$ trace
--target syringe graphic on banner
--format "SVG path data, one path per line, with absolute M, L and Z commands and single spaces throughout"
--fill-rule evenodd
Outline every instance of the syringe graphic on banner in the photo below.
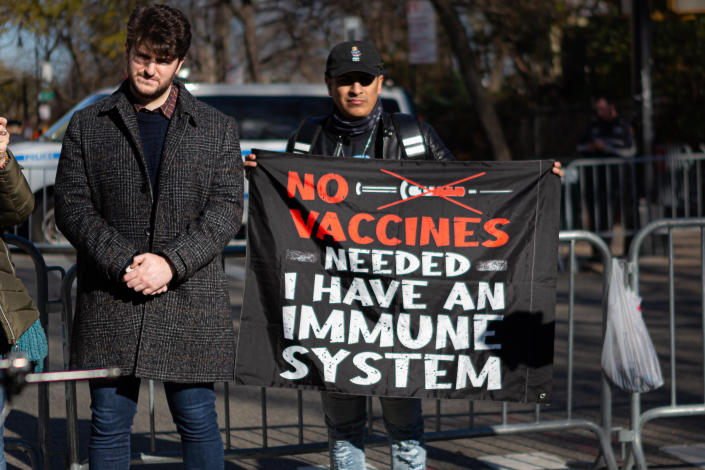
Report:
M 445 185 L 433 187 L 427 187 L 404 176 L 383 168 L 378 170 L 401 181 L 398 192 L 400 196 L 399 200 L 380 206 L 376 210 L 381 210 L 425 196 L 433 196 L 442 198 L 449 202 L 464 208 L 469 211 L 482 215 L 482 211 L 467 205 L 457 200 L 466 194 L 483 194 L 486 190 L 477 190 L 461 186 L 461 183 L 484 176 L 487 172 L 481 172 L 466 176 L 458 180 L 449 182 Z M 397 194 L 396 186 L 378 186 L 364 185 L 359 182 L 356 185 L 356 191 L 359 195 L 363 195 L 363 188 L 366 192 L 385 193 L 390 193 Z M 492 190 L 495 195 L 497 191 L 508 192 L 512 190 Z
M 377 193 L 378 194 L 399 194 L 403 200 L 427 192 L 423 197 L 438 197 L 442 196 L 451 197 L 463 197 L 467 195 L 498 194 L 512 193 L 512 189 L 475 189 L 461 186 L 443 187 L 428 186 L 425 190 L 419 186 L 411 185 L 404 180 L 399 186 L 366 185 L 361 182 L 357 182 L 355 186 L 355 191 L 357 195 Z

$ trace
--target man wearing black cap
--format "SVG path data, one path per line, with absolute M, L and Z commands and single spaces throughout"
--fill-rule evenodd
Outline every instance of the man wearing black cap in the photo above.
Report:
M 361 41 L 348 41 L 336 45 L 331 51 L 326 62 L 325 81 L 335 106 L 333 112 L 325 116 L 304 120 L 290 139 L 287 150 L 292 152 L 345 157 L 399 159 L 406 158 L 444 160 L 453 158 L 432 127 L 425 123 L 418 122 L 413 116 L 398 114 L 392 115 L 383 111 L 380 96 L 384 79 L 381 59 L 373 45 Z
M 373 45 L 359 41 L 347 41 L 336 45 L 331 51 L 326 62 L 325 81 L 335 106 L 331 114 L 304 120 L 288 141 L 287 152 L 345 157 L 399 159 L 453 160 L 452 156 L 432 127 L 410 115 L 384 112 L 379 98 L 384 80 L 381 58 Z M 329 392 L 322 392 L 322 400 L 328 432 L 331 470 L 365 470 L 364 433 L 366 417 L 366 397 Z M 392 470 L 422 469 L 426 467 L 426 452 L 423 440 L 423 420 L 420 400 L 414 398 L 380 397 L 385 425 L 390 437 Z M 256 167 L 256 155 L 249 154 L 244 165 L 251 169 Z M 553 171 L 560 174 L 560 163 Z
M 387 113 L 382 108 L 380 97 L 384 78 L 381 58 L 373 45 L 359 41 L 348 41 L 336 45 L 329 54 L 326 66 L 325 81 L 335 106 L 333 112 L 325 116 L 304 120 L 289 141 L 286 151 L 343 157 L 400 159 L 410 158 L 417 159 L 450 160 L 454 158 L 431 126 L 416 120 L 413 116 Z M 366 398 L 362 396 L 323 392 L 322 399 L 328 429 L 331 469 L 350 470 L 365 469 L 364 432 L 366 417 Z M 394 470 L 425 468 L 426 452 L 422 439 L 423 423 L 420 400 L 412 398 L 380 397 L 385 425 L 390 435 L 392 466 Z M 256 155 L 250 154 L 244 166 L 251 168 L 256 166 Z

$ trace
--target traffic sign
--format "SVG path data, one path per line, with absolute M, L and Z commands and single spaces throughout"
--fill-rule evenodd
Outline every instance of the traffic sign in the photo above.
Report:
M 38 99 L 41 102 L 45 102 L 53 100 L 55 97 L 55 92 L 52 90 L 45 90 L 39 92 Z

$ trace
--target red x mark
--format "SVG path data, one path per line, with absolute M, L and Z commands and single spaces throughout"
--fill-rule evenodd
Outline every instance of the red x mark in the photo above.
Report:
M 423 186 L 393 172 L 383 169 L 379 170 L 383 172 L 421 188 L 424 192 L 420 194 L 384 205 L 377 208 L 377 210 L 381 210 L 428 194 L 441 197 L 446 200 L 478 214 L 482 214 L 482 212 L 450 198 L 443 193 L 444 190 L 451 186 L 485 175 L 486 173 L 482 172 L 447 184 L 441 187 L 439 187 L 430 190 Z

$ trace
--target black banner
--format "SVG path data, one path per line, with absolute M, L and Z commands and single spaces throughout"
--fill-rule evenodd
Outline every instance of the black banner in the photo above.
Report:
M 237 355 L 236 380 L 242 384 L 320 389 L 366 395 L 462 398 L 532 402 L 550 402 L 553 354 L 555 293 L 559 226 L 560 182 L 549 161 L 493 162 L 445 162 L 331 158 L 257 151 L 258 166 L 249 175 L 249 211 L 246 279 Z

